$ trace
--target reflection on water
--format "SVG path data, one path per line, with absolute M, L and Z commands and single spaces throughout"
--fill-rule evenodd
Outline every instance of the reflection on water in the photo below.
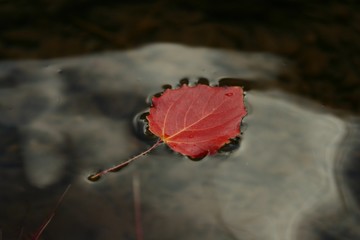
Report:
M 263 90 L 262 86 L 270 87 L 283 63 L 281 59 L 270 55 L 242 53 L 172 45 L 158 44 L 127 52 L 89 56 L 83 58 L 36 62 L 7 62 L 0 64 L 0 175 L 0 226 L 4 239 L 16 239 L 20 232 L 30 233 L 35 231 L 49 213 L 68 184 L 72 185 L 56 215 L 44 233 L 44 239 L 137 239 L 134 208 L 134 198 L 140 195 L 141 224 L 146 239 L 327 239 L 360 238 L 357 203 L 359 194 L 357 184 L 359 173 L 355 149 L 359 145 L 356 121 L 341 119 L 325 109 L 299 97 L 295 97 L 274 89 Z M 132 119 L 148 107 L 146 100 L 167 84 L 175 86 L 180 79 L 187 78 L 193 83 L 200 77 L 210 79 L 211 85 L 224 76 L 234 82 L 236 78 L 247 79 L 252 82 L 246 98 L 249 113 L 245 120 L 246 128 L 240 146 L 230 153 L 222 153 L 194 162 L 162 146 L 118 173 L 110 174 L 94 184 L 86 180 L 87 176 L 97 170 L 108 167 L 143 151 L 154 142 L 154 138 L 139 136 Z

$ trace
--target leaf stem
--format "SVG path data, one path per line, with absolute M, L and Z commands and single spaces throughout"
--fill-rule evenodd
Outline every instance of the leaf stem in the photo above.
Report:
M 114 166 L 107 169 L 101 171 L 95 174 L 93 174 L 88 177 L 88 180 L 92 181 L 96 181 L 102 176 L 110 172 L 115 172 L 121 169 L 142 156 L 145 155 L 164 142 L 160 139 L 155 143 L 155 144 L 143 152 L 131 158 L 126 161 Z

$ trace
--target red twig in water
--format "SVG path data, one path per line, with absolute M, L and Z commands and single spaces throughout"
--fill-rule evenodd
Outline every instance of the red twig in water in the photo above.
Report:
M 139 178 L 137 174 L 134 174 L 133 177 L 133 185 L 134 205 L 135 221 L 136 235 L 136 239 L 139 240 L 143 240 L 143 234 L 141 210 L 141 197 L 140 182 Z
M 46 220 L 39 228 L 31 237 L 30 240 L 38 240 L 44 231 L 55 215 L 56 210 L 57 210 L 64 198 L 66 194 L 71 186 L 72 185 L 68 185 L 68 186 L 63 193 L 59 199 L 55 207 L 52 212 L 48 217 Z

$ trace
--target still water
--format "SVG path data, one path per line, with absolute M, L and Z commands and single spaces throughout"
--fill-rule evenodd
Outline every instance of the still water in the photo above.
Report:
M 357 148 L 360 144 L 358 122 L 355 117 L 340 117 L 331 110 L 298 96 L 294 96 L 275 88 L 277 73 L 287 65 L 283 59 L 269 54 L 247 53 L 165 44 L 155 44 L 133 50 L 57 60 L 6 62 L 0 63 L 0 232 L 2 239 L 21 239 L 35 232 L 50 213 L 67 186 L 71 186 L 51 222 L 43 234 L 42 239 L 139 239 L 142 230 L 144 239 L 207 239 L 212 240 L 245 239 L 263 240 L 328 239 L 360 239 L 358 199 L 359 193 L 358 181 L 359 169 Z M 248 88 L 245 96 L 248 113 L 243 122 L 241 143 L 231 152 L 223 152 L 196 162 L 174 153 L 165 146 L 161 146 L 117 173 L 110 173 L 95 183 L 86 180 L 90 174 L 123 161 L 147 149 L 157 140 L 144 134 L 144 127 L 138 117 L 148 109 L 150 96 L 162 91 L 164 85 L 176 86 L 185 77 L 193 84 L 200 78 L 206 78 L 213 84 L 224 78 L 236 79 L 247 87 L 255 83 L 266 88 Z

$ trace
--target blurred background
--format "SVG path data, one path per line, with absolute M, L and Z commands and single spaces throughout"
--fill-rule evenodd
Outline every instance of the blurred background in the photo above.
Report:
M 200 0 L 181 0 L 135 1 L 117 1 L 105 0 L 100 2 L 92 0 L 39 0 L 30 2 L 26 0 L 9 1 L 0 0 L 0 56 L 1 60 L 54 58 L 121 49 L 134 48 L 148 43 L 159 42 L 168 42 L 186 44 L 192 46 L 202 46 L 243 51 L 268 52 L 280 55 L 290 60 L 290 64 L 279 77 L 280 87 L 292 92 L 299 93 L 330 107 L 348 112 L 358 113 L 360 109 L 360 55 L 360 13 L 359 1 L 301 1 L 283 0 L 265 1 L 231 1 L 219 2 Z

